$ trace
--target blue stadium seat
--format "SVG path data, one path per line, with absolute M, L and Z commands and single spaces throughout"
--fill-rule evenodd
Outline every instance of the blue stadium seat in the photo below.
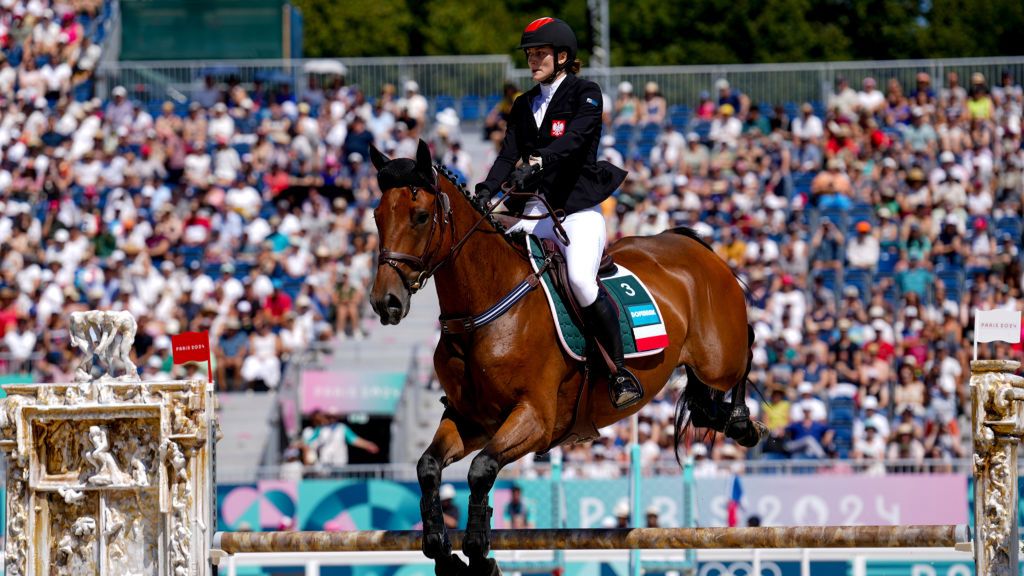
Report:
M 251 271 L 252 271 L 253 265 L 251 262 L 243 261 L 235 261 L 234 264 L 235 268 L 234 277 L 240 280 L 244 279 L 249 276 Z
M 435 112 L 439 112 L 449 107 L 456 108 L 456 102 L 454 97 L 447 95 L 439 95 L 435 100 Z
M 942 269 L 937 272 L 938 277 L 942 282 L 946 290 L 946 298 L 959 302 L 962 298 L 964 290 L 964 273 L 962 269 L 952 268 L 954 269 Z
M 823 286 L 830 290 L 835 291 L 837 287 L 837 275 L 836 270 L 829 268 L 823 268 L 823 269 L 812 271 L 811 276 L 815 278 L 820 277 L 823 279 Z
M 285 277 L 281 289 L 293 299 L 293 301 L 297 298 L 305 282 L 305 279 L 301 277 L 297 278 L 293 277 Z
M 996 221 L 995 228 L 1001 235 L 1006 234 L 1013 238 L 1014 242 L 1019 244 L 1022 236 L 1022 222 L 1020 217 L 1015 215 L 1011 216 L 1005 216 Z
M 872 276 L 869 270 L 852 268 L 847 268 L 844 273 L 844 281 L 846 286 L 852 286 L 857 288 L 861 299 L 866 304 L 870 300 L 870 296 L 872 280 Z
M 179 249 L 179 253 L 184 257 L 184 264 L 186 267 L 190 266 L 193 262 L 197 262 L 201 263 L 204 255 L 204 246 L 181 246 Z
M 480 120 L 486 113 L 486 111 L 482 111 L 482 102 L 479 96 L 473 95 L 467 95 L 461 99 L 461 119 L 464 121 L 471 122 Z
M 887 278 L 892 277 L 896 265 L 900 256 L 900 252 L 898 244 L 894 243 L 890 243 L 880 246 L 879 264 L 876 273 L 876 278 Z
M 213 278 L 217 278 L 220 276 L 221 264 L 219 263 L 208 263 L 204 268 L 204 273 L 209 276 Z

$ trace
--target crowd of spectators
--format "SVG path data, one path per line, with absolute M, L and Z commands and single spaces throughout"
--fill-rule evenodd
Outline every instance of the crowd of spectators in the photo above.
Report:
M 755 101 L 722 78 L 695 103 L 669 102 L 650 81 L 638 99 L 627 81 L 605 99 L 605 130 L 600 155 L 630 172 L 620 191 L 604 205 L 612 239 L 684 225 L 703 233 L 749 288 L 749 317 L 756 334 L 751 379 L 756 385 L 747 402 L 773 433 L 755 455 L 721 438 L 686 437 L 686 450 L 701 461 L 847 457 L 874 471 L 960 459 L 969 397 L 965 382 L 974 309 L 1021 306 L 1022 90 L 1008 72 L 991 89 L 982 73 L 971 73 L 965 86 L 954 71 L 938 83 L 922 71 L 906 89 L 895 79 L 861 79 L 859 91 L 840 78 L 829 101 L 787 108 Z M 481 179 L 494 153 L 473 160 L 463 149 L 458 118 L 452 109 L 433 112 L 414 81 L 384 86 L 371 97 L 339 76 L 312 79 L 298 97 L 288 84 L 243 83 L 210 75 L 185 103 L 144 104 L 119 85 L 104 102 L 87 94 L 100 53 L 89 34 L 103 6 L 98 0 L 65 4 L 36 0 L 11 0 L 0 11 L 0 373 L 29 372 L 35 380 L 67 380 L 71 367 L 66 312 L 94 308 L 128 309 L 140 322 L 134 352 L 144 378 L 173 372 L 168 333 L 210 330 L 223 390 L 275 388 L 291 355 L 318 343 L 365 337 L 370 322 L 364 315 L 377 245 L 371 211 L 380 194 L 367 159 L 371 142 L 393 156 L 414 156 L 418 138 L 429 140 L 435 156 L 471 182 Z M 644 465 L 674 461 L 672 414 L 681 376 L 640 415 Z M 620 468 L 627 428 L 610 427 L 593 449 L 568 451 L 569 474 L 604 478 Z M 488 139 L 497 145 L 516 87 L 511 84 L 486 121 Z M 1018 357 L 1020 346 L 982 346 L 981 356 Z M 294 457 L 310 462 L 308 441 Z
M 690 226 L 705 236 L 749 288 L 748 312 L 756 337 L 748 405 L 771 429 L 771 438 L 751 452 L 720 436 L 686 435 L 681 455 L 694 455 L 699 475 L 730 472 L 745 460 L 841 459 L 840 467 L 872 473 L 951 469 L 953 462 L 969 455 L 969 365 L 974 309 L 1021 308 L 1021 194 L 1024 187 L 1024 155 L 1021 148 L 1022 89 L 1007 71 L 992 89 L 982 73 L 971 73 L 967 87 L 951 71 L 939 87 L 922 71 L 908 90 L 889 78 L 883 94 L 872 77 L 864 78 L 858 92 L 842 77 L 826 103 L 803 103 L 790 118 L 783 106 L 761 107 L 723 79 L 716 82 L 717 99 L 705 93 L 696 108 L 665 102 L 655 83 L 647 83 L 644 99 L 634 98 L 628 81 L 607 101 L 602 157 L 630 170 L 620 193 L 604 205 L 611 238 L 658 233 L 672 226 Z M 639 415 L 644 468 L 675 465 L 673 403 L 684 374 Z M 619 475 L 628 459 L 629 424 L 608 428 L 593 448 L 568 450 L 568 469 L 585 478 Z M 982 344 L 978 357 L 1020 358 L 1021 345 Z M 644 133 L 658 136 L 645 148 Z
M 71 4 L 34 0 L 13 0 L 0 7 L 0 298 L 0 375 L 38 381 L 63 381 L 71 378 L 72 360 L 67 325 L 68 311 L 87 309 L 128 309 L 139 321 L 134 353 L 143 379 L 198 370 L 197 366 L 173 366 L 168 334 L 209 330 L 220 390 L 258 390 L 276 388 L 292 355 L 318 345 L 328 349 L 367 335 L 366 300 L 377 246 L 371 208 L 379 195 L 368 159 L 371 142 L 393 155 L 411 155 L 428 126 L 428 105 L 414 81 L 405 82 L 401 95 L 389 84 L 370 103 L 360 88 L 347 86 L 342 76 L 314 77 L 299 99 L 287 83 L 241 85 L 236 79 L 206 76 L 185 102 L 151 102 L 143 87 L 114 86 L 105 101 L 91 95 L 99 50 L 95 37 L 97 13 L 107 13 L 99 0 L 84 0 Z M 436 151 L 470 174 L 472 166 L 458 158 L 458 118 L 447 110 L 431 121 Z

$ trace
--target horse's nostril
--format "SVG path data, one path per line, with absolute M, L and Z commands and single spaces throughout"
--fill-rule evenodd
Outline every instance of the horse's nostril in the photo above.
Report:
M 386 299 L 386 308 L 397 312 L 401 312 L 402 306 L 400 299 L 394 294 L 389 294 Z

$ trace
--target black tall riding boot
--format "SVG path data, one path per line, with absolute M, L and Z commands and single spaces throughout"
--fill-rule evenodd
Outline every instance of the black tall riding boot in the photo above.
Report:
M 618 409 L 624 409 L 643 399 L 643 388 L 637 379 L 624 365 L 624 358 L 620 327 L 616 305 L 603 290 L 599 290 L 598 297 L 594 303 L 584 309 L 584 319 L 589 329 L 593 333 L 609 355 L 615 368 L 615 373 L 611 374 L 609 380 L 609 388 L 612 404 Z

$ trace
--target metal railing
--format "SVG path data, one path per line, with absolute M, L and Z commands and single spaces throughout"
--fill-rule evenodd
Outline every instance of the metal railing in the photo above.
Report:
M 512 65 L 508 55 L 415 57 L 401 58 L 388 57 L 329 59 L 186 61 L 154 61 L 104 62 L 98 72 L 100 95 L 105 97 L 114 86 L 123 84 L 136 99 L 173 99 L 182 103 L 204 86 L 205 77 L 210 76 L 219 82 L 236 81 L 245 87 L 252 87 L 258 80 L 269 88 L 287 83 L 299 98 L 308 90 L 310 78 L 314 78 L 327 91 L 335 76 L 324 63 L 343 64 L 345 71 L 345 83 L 349 86 L 359 86 L 369 98 L 376 97 L 385 83 L 396 85 L 400 97 L 404 92 L 404 83 L 409 80 L 416 81 L 422 94 L 431 98 L 446 96 L 455 99 L 499 93 Z
M 500 95 L 503 82 L 510 79 L 524 89 L 532 85 L 529 70 L 516 68 L 508 55 L 271 60 L 102 62 L 98 75 L 98 95 L 105 98 L 116 84 L 125 85 L 135 97 L 144 100 L 174 99 L 182 103 L 201 87 L 207 74 L 225 83 L 232 78 L 249 88 L 258 79 L 269 85 L 288 82 L 300 99 L 312 75 L 328 87 L 333 76 L 322 63 L 344 64 L 346 84 L 361 86 L 369 99 L 377 95 L 384 83 L 393 83 L 400 91 L 405 80 L 415 80 L 434 108 L 453 107 L 462 114 L 478 119 Z M 1005 70 L 1018 82 L 1024 77 L 1024 56 L 1001 57 L 914 60 L 631 67 L 584 69 L 582 75 L 599 82 L 609 97 L 614 97 L 619 82 L 630 81 L 639 95 L 647 81 L 656 81 L 670 105 L 696 106 L 701 91 L 708 91 L 715 99 L 714 83 L 722 77 L 756 102 L 771 104 L 794 104 L 808 100 L 825 106 L 839 76 L 845 76 L 856 90 L 866 76 L 874 77 L 883 93 L 889 79 L 898 79 L 907 95 L 916 87 L 915 76 L 919 71 L 930 73 L 932 89 L 937 91 L 945 86 L 947 72 L 959 72 L 961 85 L 968 85 L 971 73 L 983 73 L 989 85 L 995 85 Z

